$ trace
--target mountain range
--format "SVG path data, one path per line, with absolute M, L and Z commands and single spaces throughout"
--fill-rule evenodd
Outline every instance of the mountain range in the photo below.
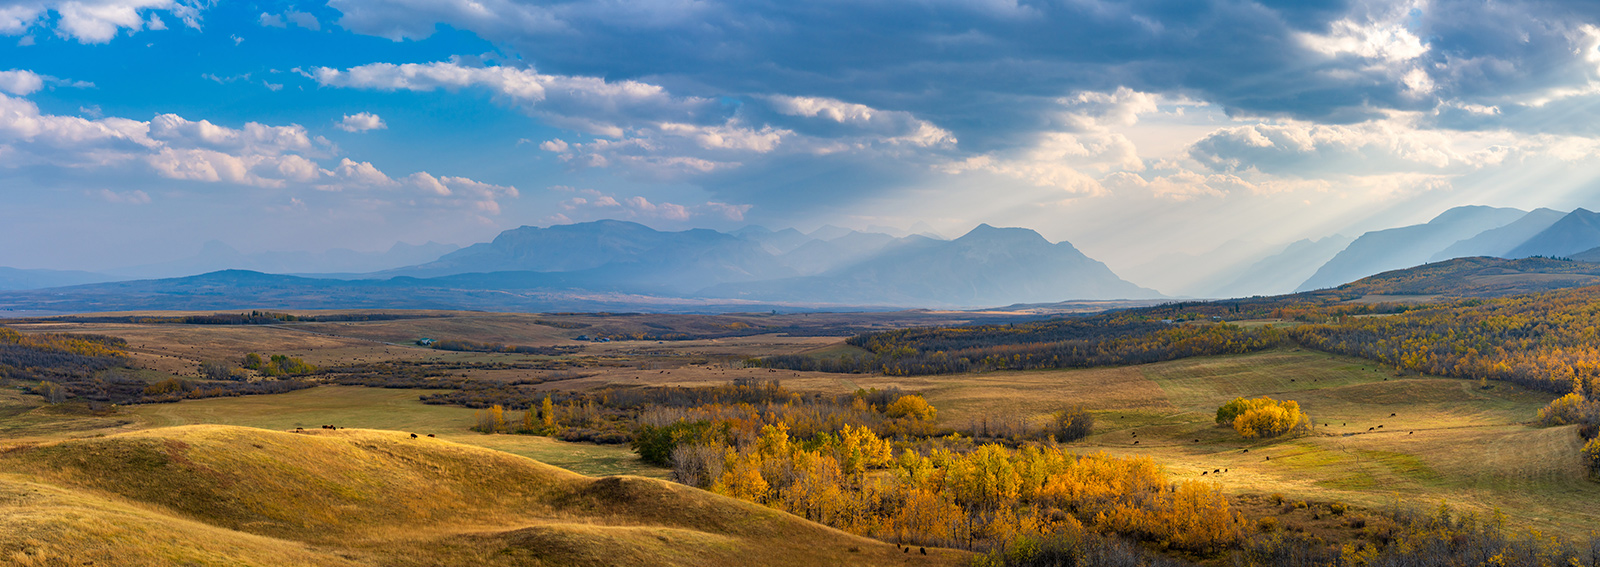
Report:
M 1164 297 L 1160 292 L 1130 282 L 1067 242 L 1051 242 L 1032 230 L 981 225 L 949 241 L 931 232 L 866 232 L 826 225 L 808 233 L 751 226 L 730 232 L 701 229 L 662 231 L 628 221 L 607 220 L 546 227 L 526 226 L 504 231 L 492 240 L 462 248 L 444 244 L 398 245 L 380 254 L 337 250 L 314 254 L 281 252 L 244 254 L 219 242 L 208 243 L 197 255 L 179 261 L 98 272 L 0 269 L 0 310 L 52 312 L 119 309 L 337 306 L 542 310 L 706 310 L 782 306 L 786 308 L 891 307 L 961 308 L 1083 300 L 1144 300 Z M 1244 297 L 1331 288 L 1380 273 L 1463 257 L 1565 258 L 1600 263 L 1600 215 L 1582 208 L 1568 212 L 1468 206 L 1449 209 L 1426 223 L 1364 233 L 1355 238 L 1338 235 L 1298 241 L 1278 249 L 1253 241 L 1231 241 L 1205 254 L 1165 253 L 1152 262 L 1130 268 L 1137 282 L 1157 281 L 1186 297 Z M 134 281 L 129 278 L 185 273 L 183 277 Z M 187 276 L 219 265 L 235 270 Z
M 181 278 L 82 285 L 45 291 L 0 293 L 0 309 L 55 312 L 112 310 L 124 308 L 217 309 L 225 305 L 295 307 L 346 305 L 430 308 L 545 310 L 621 309 L 684 310 L 762 306 L 976 307 L 1082 299 L 1145 299 L 1162 297 L 1157 292 L 1126 282 L 1067 242 L 1052 243 L 1030 229 L 981 226 L 952 241 L 915 234 L 901 237 L 825 227 L 797 239 L 794 232 L 748 229 L 737 234 L 702 229 L 668 232 L 625 221 L 608 220 L 547 227 L 522 227 L 503 232 L 493 240 L 446 253 L 433 260 L 411 266 L 336 279 L 265 274 L 254 271 L 228 271 Z
M 1581 208 L 1565 213 L 1545 208 L 1528 211 L 1478 206 L 1465 206 L 1450 209 L 1424 224 L 1364 233 L 1324 264 L 1309 278 L 1297 287 L 1296 291 L 1331 288 L 1375 274 L 1427 263 L 1467 257 L 1489 257 L 1516 259 L 1535 257 L 1566 258 L 1582 261 L 1600 261 L 1600 214 Z

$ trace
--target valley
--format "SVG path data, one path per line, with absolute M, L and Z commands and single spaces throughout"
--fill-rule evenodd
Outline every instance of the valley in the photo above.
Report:
M 204 543 L 140 543 L 138 554 L 165 553 L 242 564 L 475 564 L 493 559 L 464 551 L 462 538 L 505 549 L 508 564 L 618 564 L 596 550 L 650 534 L 700 541 L 670 559 L 646 545 L 637 552 L 651 563 L 734 564 L 711 542 L 744 537 L 743 550 L 779 532 L 730 528 L 726 520 L 766 510 L 675 484 L 675 470 L 641 460 L 627 445 L 564 441 L 552 436 L 481 432 L 484 408 L 421 401 L 434 393 L 515 391 L 533 401 L 548 394 L 714 388 L 773 380 L 802 396 L 849 396 L 871 391 L 916 393 L 938 410 L 931 427 L 1023 447 L 1064 408 L 1085 407 L 1095 420 L 1091 434 L 1059 446 L 1074 454 L 1150 461 L 1175 482 L 1197 481 L 1220 492 L 1251 525 L 1270 516 L 1288 532 L 1361 539 L 1343 518 L 1270 504 L 1277 501 L 1346 508 L 1370 519 L 1401 509 L 1430 509 L 1446 501 L 1454 512 L 1485 518 L 1503 514 L 1511 526 L 1581 539 L 1600 518 L 1600 485 L 1585 478 L 1576 426 L 1540 427 L 1535 414 L 1556 396 L 1505 382 L 1489 383 L 1401 371 L 1383 363 L 1288 345 L 1239 354 L 1193 356 L 1147 364 L 921 375 L 821 372 L 752 366 L 749 360 L 770 356 L 834 357 L 868 352 L 845 343 L 846 334 L 924 325 L 1019 324 L 1039 319 L 1027 313 L 894 312 L 869 314 L 737 315 L 500 314 L 398 311 L 367 321 L 288 321 L 250 326 L 154 323 L 203 313 L 137 313 L 10 321 L 4 325 L 27 334 L 111 335 L 127 340 L 125 363 L 143 383 L 184 380 L 199 385 L 191 400 L 92 406 L 76 398 L 52 406 L 15 378 L 0 395 L 0 459 L 10 460 L 6 489 L 38 496 L 8 505 L 11 520 L 41 514 L 105 514 L 105 532 L 73 531 L 44 535 L 27 521 L 0 545 L 25 557 L 81 559 L 134 552 L 114 546 L 68 545 L 134 529 L 125 521 L 154 522 Z M 307 464 L 305 475 L 368 478 L 361 483 L 463 482 L 404 477 L 434 474 L 405 463 L 438 461 L 434 446 L 479 469 L 567 477 L 574 487 L 612 477 L 698 499 L 684 506 L 726 508 L 714 526 L 643 515 L 628 499 L 581 512 L 542 495 L 502 496 L 471 513 L 373 511 L 392 523 L 375 533 L 419 533 L 398 547 L 393 535 L 310 535 L 309 529 L 222 516 L 194 499 L 242 497 L 231 484 L 174 499 L 161 484 L 200 471 L 254 467 L 274 451 L 377 451 L 392 464 L 361 458 L 367 472 L 344 471 L 336 461 Z M 282 353 L 320 369 L 299 379 L 311 386 L 282 393 L 209 397 L 200 363 L 238 360 L 245 352 Z M 1235 397 L 1295 399 L 1311 418 L 1306 432 L 1279 439 L 1246 440 L 1212 421 L 1217 406 Z M 169 463 L 147 474 L 70 455 L 133 455 L 154 442 Z M 416 344 L 421 338 L 571 350 L 551 354 L 445 351 Z M 838 532 L 826 532 L 858 565 L 892 557 L 898 548 Z M 380 381 L 357 385 L 342 376 L 367 375 L 376 367 L 425 372 L 436 388 Z M 352 513 L 378 503 L 335 483 L 322 498 L 349 499 Z M 1240 320 L 1246 329 L 1295 328 L 1296 320 Z M 112 470 L 140 489 L 136 494 L 95 480 Z M 339 319 L 371 312 L 296 312 L 297 317 Z M 923 561 L 964 563 L 962 552 L 940 550 Z M 791 332 L 731 333 L 761 322 Z M 396 453 L 414 432 L 423 453 Z M 294 500 L 273 514 L 288 514 L 312 502 Z M 393 495 L 380 499 L 385 507 L 417 497 Z M 132 564 L 161 564 L 152 554 Z M 575 340 L 615 334 L 615 341 Z M 652 341 L 648 333 L 678 333 Z

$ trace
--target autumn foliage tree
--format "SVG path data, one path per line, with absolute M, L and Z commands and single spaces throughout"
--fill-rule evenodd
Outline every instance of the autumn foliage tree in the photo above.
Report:
M 1235 399 L 1217 409 L 1216 420 L 1218 424 L 1231 426 L 1244 438 L 1264 438 L 1277 437 L 1308 425 L 1309 419 L 1300 409 L 1298 403 L 1292 400 L 1279 401 L 1266 397 L 1248 399 L 1240 397 Z

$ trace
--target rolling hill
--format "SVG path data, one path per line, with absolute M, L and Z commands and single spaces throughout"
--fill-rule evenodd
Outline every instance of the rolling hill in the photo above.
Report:
M 1600 264 L 1543 258 L 1506 259 L 1487 257 L 1473 257 L 1448 260 L 1382 273 L 1327 290 L 1335 294 L 1400 295 L 1471 297 L 1494 297 L 1600 284 Z M 1304 295 L 1314 295 L 1318 292 L 1308 292 Z
M 0 449 L 0 548 L 11 554 L 4 559 L 22 565 L 276 565 L 335 566 L 570 565 L 904 565 L 909 558 L 893 545 L 844 533 L 791 515 L 665 481 L 636 477 L 590 478 L 511 454 L 391 431 L 314 429 L 301 433 L 204 424 Z M 910 558 L 919 565 L 960 564 L 963 553 L 930 549 L 930 555 Z

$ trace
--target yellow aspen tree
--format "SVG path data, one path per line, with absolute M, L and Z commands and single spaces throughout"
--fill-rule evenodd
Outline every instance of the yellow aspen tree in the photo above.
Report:
M 540 409 L 541 425 L 546 432 L 552 432 L 556 427 L 555 411 L 551 397 L 547 394 L 543 400 Z

